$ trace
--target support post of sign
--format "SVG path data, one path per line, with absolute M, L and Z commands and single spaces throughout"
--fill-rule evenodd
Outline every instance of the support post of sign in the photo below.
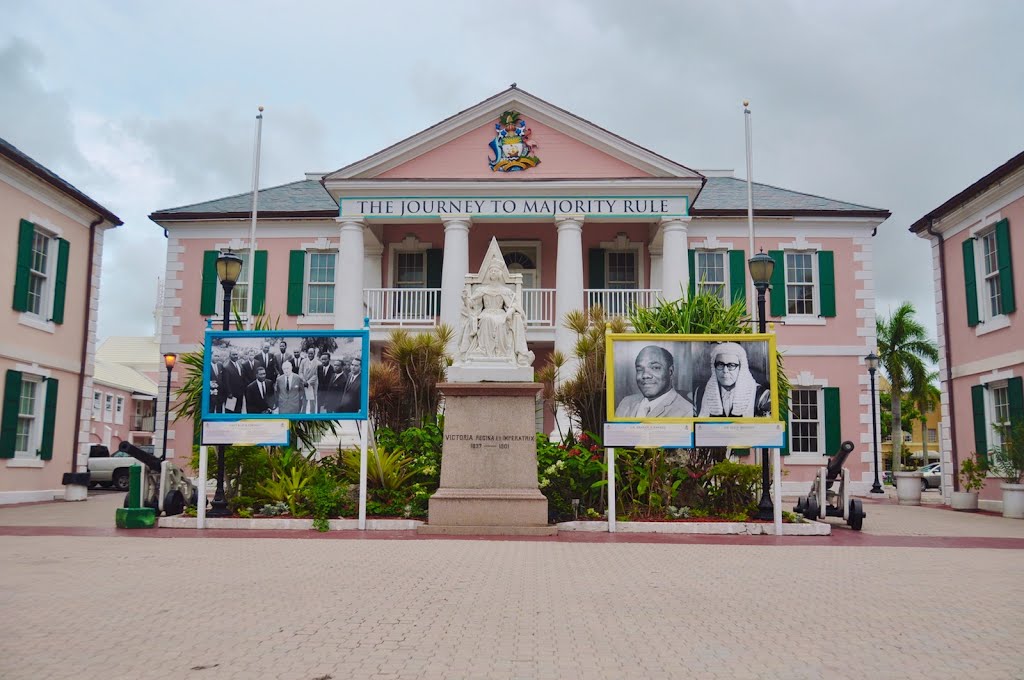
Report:
M 606 459 L 608 470 L 608 488 L 607 495 L 608 499 L 607 520 L 609 533 L 616 533 L 616 518 L 615 511 L 616 507 L 615 488 L 615 447 L 610 447 L 606 449 Z
M 197 511 L 197 529 L 205 529 L 206 509 L 207 502 L 206 489 L 208 470 L 208 447 L 202 444 L 199 448 L 198 490 Z
M 781 454 L 779 448 L 773 448 L 773 480 L 774 502 L 773 506 L 775 535 L 782 535 L 783 531 L 782 524 L 782 501 L 781 478 Z
M 358 522 L 358 530 L 366 530 L 366 509 L 367 487 L 368 445 L 368 437 L 369 421 L 362 421 L 362 427 L 359 427 L 360 437 L 360 468 Z M 361 424 L 357 422 L 357 427 Z

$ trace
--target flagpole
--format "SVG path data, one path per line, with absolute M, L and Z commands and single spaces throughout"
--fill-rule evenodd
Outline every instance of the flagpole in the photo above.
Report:
M 246 330 L 252 330 L 253 324 L 253 286 L 256 250 L 256 233 L 258 202 L 258 191 L 260 167 L 261 145 L 261 136 L 264 106 L 259 106 L 256 118 L 256 125 L 253 164 L 251 221 L 249 237 L 249 249 L 248 268 L 246 286 L 247 295 L 246 310 Z
M 749 108 L 749 100 L 743 100 L 744 111 L 746 156 L 747 194 L 747 209 L 749 241 L 748 259 L 754 256 L 754 232 L 752 186 L 752 145 L 751 112 Z M 752 309 L 758 308 L 753 301 L 757 300 L 757 294 L 752 277 L 750 277 L 750 293 L 747 297 Z

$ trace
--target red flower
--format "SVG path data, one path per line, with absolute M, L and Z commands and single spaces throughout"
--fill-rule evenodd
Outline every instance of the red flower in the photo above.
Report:
M 579 442 L 581 443 L 585 443 L 590 440 L 589 436 L 585 433 L 582 433 L 579 438 Z
M 595 444 L 590 447 L 590 451 L 593 452 L 594 452 L 598 451 L 599 447 Z
M 600 460 L 600 456 L 596 454 L 592 455 L 590 460 L 593 462 L 596 462 Z

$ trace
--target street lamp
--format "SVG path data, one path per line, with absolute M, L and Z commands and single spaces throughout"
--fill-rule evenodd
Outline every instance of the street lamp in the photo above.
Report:
M 770 283 L 775 264 L 775 260 L 762 251 L 748 260 L 749 271 L 757 292 L 758 326 L 759 333 L 766 333 L 765 304 L 765 295 Z M 774 516 L 773 503 L 769 491 L 770 484 L 769 453 L 768 448 L 762 448 L 762 495 L 758 505 L 757 518 L 763 520 L 772 520 Z
M 171 374 L 176 361 L 177 355 L 174 353 L 165 353 L 163 356 L 167 372 L 167 383 L 165 405 L 165 415 L 163 433 L 163 451 L 161 460 L 165 460 L 167 456 L 167 446 L 171 389 Z
M 242 259 L 237 255 L 229 251 L 219 253 L 216 263 L 217 274 L 224 292 L 223 305 L 223 331 L 230 331 L 231 294 L 240 274 L 242 266 Z M 217 484 L 215 493 L 208 516 L 213 517 L 225 517 L 229 514 L 224 492 L 225 445 L 218 445 L 217 450 L 218 469 L 217 474 Z
M 883 494 L 884 492 L 879 480 L 879 465 L 878 442 L 875 397 L 875 374 L 879 364 L 879 358 L 873 351 L 865 357 L 865 363 L 869 371 L 870 381 L 871 417 L 874 454 L 874 482 L 871 489 L 871 493 Z

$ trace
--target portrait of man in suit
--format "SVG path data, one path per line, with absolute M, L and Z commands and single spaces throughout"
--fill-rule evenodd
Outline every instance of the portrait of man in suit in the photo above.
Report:
M 347 376 L 344 380 L 338 402 L 338 407 L 335 412 L 354 412 L 359 410 L 361 403 L 361 357 L 354 357 L 351 361 L 348 369 Z
M 245 388 L 247 384 L 244 380 L 244 369 L 237 349 L 232 348 L 229 353 L 229 359 L 221 368 L 223 380 L 221 384 L 224 408 L 225 412 L 234 413 L 242 413 L 243 409 Z
M 275 387 L 275 394 L 279 414 L 302 413 L 304 402 L 304 392 L 301 378 L 293 372 L 291 362 L 287 361 L 282 365 L 283 373 L 278 377 Z
M 258 365 L 256 369 L 256 379 L 246 387 L 246 405 L 247 413 L 254 414 L 264 414 L 271 413 L 275 405 L 274 394 L 274 384 L 267 379 L 266 369 L 262 365 Z
M 667 349 L 654 345 L 649 345 L 642 348 L 635 357 L 634 368 L 635 383 L 639 393 L 626 396 L 618 402 L 615 413 L 616 417 L 639 418 L 662 418 L 693 417 L 694 411 L 693 404 L 676 389 L 676 372 L 674 356 Z
M 316 384 L 317 386 L 317 412 L 328 412 L 326 401 L 328 401 L 327 393 L 334 375 L 334 369 L 331 365 L 330 360 L 330 355 L 325 352 L 321 354 L 319 358 L 320 362 L 317 368 Z
M 255 357 L 255 363 L 257 367 L 261 366 L 265 369 L 266 375 L 266 379 L 272 384 L 276 382 L 276 379 L 279 374 L 278 362 L 269 342 L 264 342 L 260 350 Z

